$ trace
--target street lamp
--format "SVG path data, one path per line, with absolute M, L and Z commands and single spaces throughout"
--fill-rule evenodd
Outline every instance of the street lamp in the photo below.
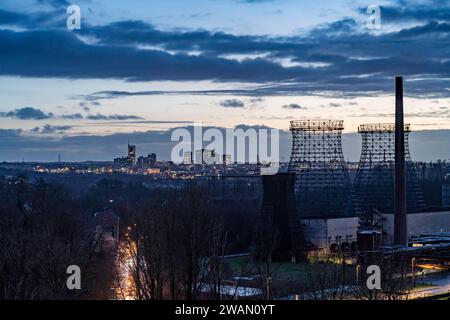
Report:
M 357 265 L 356 268 L 356 284 L 358 287 L 359 283 L 359 277 L 360 265 Z

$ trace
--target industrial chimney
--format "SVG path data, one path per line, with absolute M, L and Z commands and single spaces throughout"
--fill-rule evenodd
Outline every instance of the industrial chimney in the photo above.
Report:
M 395 196 L 394 205 L 394 245 L 407 245 L 407 224 L 406 201 L 406 186 L 405 163 L 405 147 L 404 124 L 403 97 L 403 78 L 399 76 L 396 79 L 396 101 L 395 124 L 395 185 L 394 198 Z

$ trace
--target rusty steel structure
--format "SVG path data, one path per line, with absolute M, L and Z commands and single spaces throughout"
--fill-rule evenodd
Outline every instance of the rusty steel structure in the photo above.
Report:
M 290 122 L 290 130 L 292 134 L 292 149 L 288 172 L 295 173 L 295 194 L 299 213 L 301 217 L 320 216 L 328 217 L 335 216 L 352 216 L 356 214 L 354 198 L 351 183 L 344 159 L 341 140 L 342 132 L 344 128 L 342 120 L 296 120 Z
M 362 148 L 360 160 L 354 183 L 355 192 L 361 209 L 365 212 L 369 212 L 375 209 L 383 213 L 394 213 L 394 195 L 395 167 L 395 139 L 396 127 L 394 123 L 360 124 L 358 131 L 362 137 Z M 409 149 L 409 134 L 411 131 L 409 124 L 404 124 L 404 155 L 406 183 L 406 203 L 408 212 L 417 212 L 423 210 L 425 206 L 423 195 L 419 187 L 417 177 L 413 165 Z

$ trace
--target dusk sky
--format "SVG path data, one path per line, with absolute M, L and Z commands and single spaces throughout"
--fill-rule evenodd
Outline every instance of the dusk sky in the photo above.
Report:
M 0 161 L 54 161 L 59 153 L 66 161 L 109 160 L 123 154 L 128 137 L 138 145 L 139 153 L 157 152 L 167 159 L 167 130 L 197 122 L 216 127 L 265 126 L 287 130 L 291 119 L 343 119 L 347 135 L 343 145 L 349 152 L 346 157 L 357 161 L 359 137 L 356 133 L 359 123 L 392 122 L 394 107 L 394 75 L 405 76 L 405 121 L 412 124 L 411 150 L 413 158 L 420 160 L 450 159 L 450 1 L 440 0 L 418 1 L 394 1 L 207 0 L 125 1 L 103 0 L 0 0 Z M 67 8 L 72 3 L 81 8 L 81 30 L 67 30 Z M 381 30 L 368 29 L 368 5 L 379 5 L 381 9 Z

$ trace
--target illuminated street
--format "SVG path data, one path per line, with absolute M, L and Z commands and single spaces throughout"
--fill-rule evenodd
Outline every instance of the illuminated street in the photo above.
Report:
M 116 261 L 117 265 L 117 272 L 118 284 L 115 289 L 116 295 L 116 299 L 121 300 L 135 300 L 137 295 L 135 283 L 133 275 L 133 271 L 135 268 L 134 258 L 136 254 L 136 243 L 128 238 L 128 234 L 125 241 L 121 241 L 118 246 L 118 252 Z

